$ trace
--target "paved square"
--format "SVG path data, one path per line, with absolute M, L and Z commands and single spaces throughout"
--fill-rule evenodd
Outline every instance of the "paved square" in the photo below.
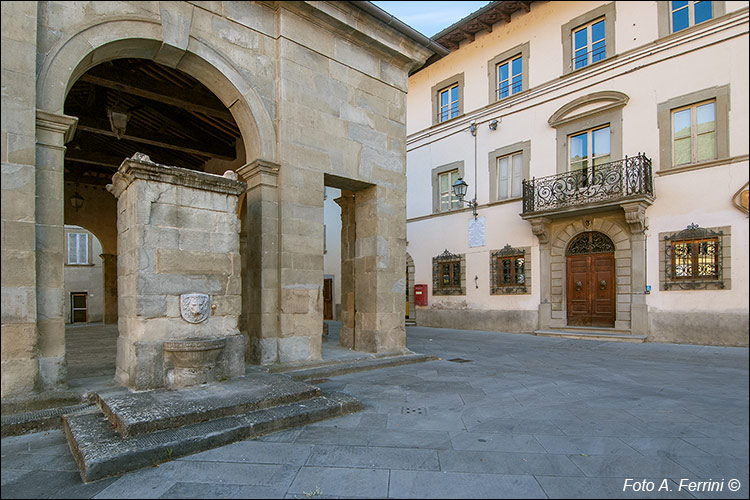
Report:
M 364 412 L 203 452 L 156 467 L 83 485 L 61 431 L 2 439 L 2 498 L 254 498 L 373 498 L 748 498 L 748 349 L 648 343 L 636 344 L 560 339 L 513 334 L 408 327 L 408 347 L 416 352 L 441 356 L 441 360 L 332 377 L 321 389 L 347 392 L 364 402 Z M 680 482 L 713 481 L 714 491 L 679 491 Z M 653 492 L 622 490 L 627 479 L 654 487 Z M 730 491 L 731 479 L 739 480 L 740 490 Z M 448 362 L 455 358 L 469 359 L 466 363 Z

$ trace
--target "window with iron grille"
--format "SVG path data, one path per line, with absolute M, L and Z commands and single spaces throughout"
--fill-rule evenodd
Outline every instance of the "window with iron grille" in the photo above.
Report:
M 526 248 L 514 248 L 507 244 L 503 249 L 490 252 L 491 295 L 512 294 L 522 294 L 530 292 L 529 269 L 530 261 L 528 257 Z
M 443 253 L 438 256 L 433 258 L 433 295 L 465 295 L 465 258 L 463 254 L 459 255 L 453 254 L 446 249 Z
M 680 289 L 725 289 L 724 270 L 724 232 L 700 227 L 694 223 L 683 230 L 664 237 L 664 279 L 663 290 Z

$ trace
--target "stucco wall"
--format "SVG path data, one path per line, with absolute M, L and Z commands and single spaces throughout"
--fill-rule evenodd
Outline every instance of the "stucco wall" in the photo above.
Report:
M 511 23 L 496 22 L 491 33 L 479 32 L 473 42 L 463 42 L 459 49 L 409 78 L 407 161 L 407 235 L 416 270 L 416 283 L 430 284 L 430 307 L 420 310 L 420 318 L 435 308 L 435 316 L 450 308 L 465 317 L 509 311 L 537 311 L 540 303 L 539 274 L 547 271 L 539 269 L 539 244 L 528 223 L 520 219 L 522 199 L 490 202 L 490 170 L 494 165 L 490 152 L 512 144 L 530 140 L 529 179 L 558 173 L 558 133 L 547 121 L 565 104 L 596 92 L 617 91 L 627 95 L 627 103 L 621 107 L 623 157 L 642 153 L 653 160 L 655 200 L 646 212 L 646 279 L 652 290 L 645 302 L 655 315 L 651 322 L 650 340 L 747 345 L 748 270 L 748 217 L 732 206 L 731 198 L 748 179 L 748 34 L 748 2 L 725 2 L 726 14 L 689 30 L 659 38 L 657 2 L 615 2 L 615 55 L 600 63 L 563 76 L 564 55 L 560 47 L 561 25 L 608 2 L 534 2 L 529 13 L 521 10 L 513 14 Z M 729 85 L 728 156 L 700 169 L 664 172 L 668 166 L 661 166 L 657 105 L 676 97 L 723 85 Z M 732 226 L 731 290 L 658 291 L 659 232 L 681 230 L 693 222 L 705 227 Z M 480 217 L 486 218 L 486 245 L 472 248 L 468 246 L 467 225 L 472 213 L 466 209 L 448 214 L 433 214 L 433 184 L 429 175 L 433 169 L 454 162 L 462 162 L 464 179 L 468 184 L 467 200 L 477 195 Z M 528 296 L 490 296 L 488 253 L 507 244 L 532 247 L 532 293 Z M 529 89 L 496 103 L 489 103 L 488 62 L 500 53 L 529 42 Z M 469 286 L 465 297 L 432 296 L 431 259 L 446 248 L 454 254 L 466 253 L 468 285 L 478 276 L 479 289 Z M 457 74 L 463 74 L 464 114 L 443 124 L 432 125 L 431 89 L 436 83 Z M 687 312 L 721 317 L 728 331 L 717 341 L 713 331 L 687 333 L 676 319 L 669 329 L 663 325 Z M 487 127 L 492 119 L 500 121 L 495 131 Z M 468 129 L 472 120 L 477 126 L 475 138 Z M 576 113 L 595 108 L 594 104 Z

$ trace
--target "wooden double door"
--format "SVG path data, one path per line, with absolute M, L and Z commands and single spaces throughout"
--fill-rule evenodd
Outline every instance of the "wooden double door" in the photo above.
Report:
M 614 252 L 596 253 L 572 255 L 567 256 L 566 290 L 567 294 L 567 320 L 569 326 L 614 327 L 616 303 L 615 265 Z

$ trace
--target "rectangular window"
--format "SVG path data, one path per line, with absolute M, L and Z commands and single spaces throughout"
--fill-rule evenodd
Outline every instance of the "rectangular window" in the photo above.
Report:
M 671 1 L 670 3 L 672 32 L 674 33 L 708 20 L 713 17 L 712 1 L 691 1 Z
M 673 275 L 675 279 L 686 279 L 690 280 L 699 279 L 718 279 L 718 238 L 704 238 L 670 242 L 672 245 L 672 265 Z
M 569 136 L 569 171 L 582 171 L 584 175 L 589 175 L 589 166 L 593 167 L 610 162 L 611 158 L 610 125 L 577 133 L 573 135 Z
M 453 254 L 446 249 L 441 255 L 432 258 L 433 270 L 433 295 L 465 295 L 465 275 L 464 277 L 465 260 L 464 255 L 459 255 Z
M 88 249 L 88 233 L 68 233 L 68 264 L 89 264 Z
M 499 258 L 498 266 L 500 274 L 499 279 L 500 286 L 505 286 L 522 285 L 525 283 L 524 262 L 525 260 L 523 255 L 516 255 L 514 256 L 505 256 Z
M 459 115 L 459 85 L 455 85 L 439 92 L 439 103 L 438 122 L 443 122 Z
M 519 197 L 523 196 L 522 195 L 523 167 L 523 152 L 520 152 L 497 158 L 497 199 L 500 200 Z
M 490 295 L 519 294 L 530 293 L 530 285 L 527 273 L 530 271 L 527 259 L 527 249 L 521 248 L 514 248 L 507 244 L 503 249 L 490 252 L 490 270 L 491 282 Z
M 502 99 L 523 90 L 523 58 L 520 54 L 519 56 L 497 65 L 496 69 L 498 86 L 497 91 L 497 99 Z
M 673 156 L 673 166 L 715 159 L 716 155 L 716 101 L 708 101 L 672 110 Z
M 439 211 L 442 212 L 461 207 L 457 196 L 453 192 L 453 184 L 458 180 L 459 174 L 458 170 L 453 170 L 451 171 L 442 173 L 438 175 L 439 191 Z
M 572 35 L 573 41 L 573 69 L 578 69 L 599 61 L 605 59 L 606 55 L 605 24 L 605 19 L 600 19 L 574 30 Z
M 460 287 L 461 284 L 460 261 L 452 261 L 450 262 L 444 262 L 440 264 L 440 282 L 441 288 L 451 288 Z

